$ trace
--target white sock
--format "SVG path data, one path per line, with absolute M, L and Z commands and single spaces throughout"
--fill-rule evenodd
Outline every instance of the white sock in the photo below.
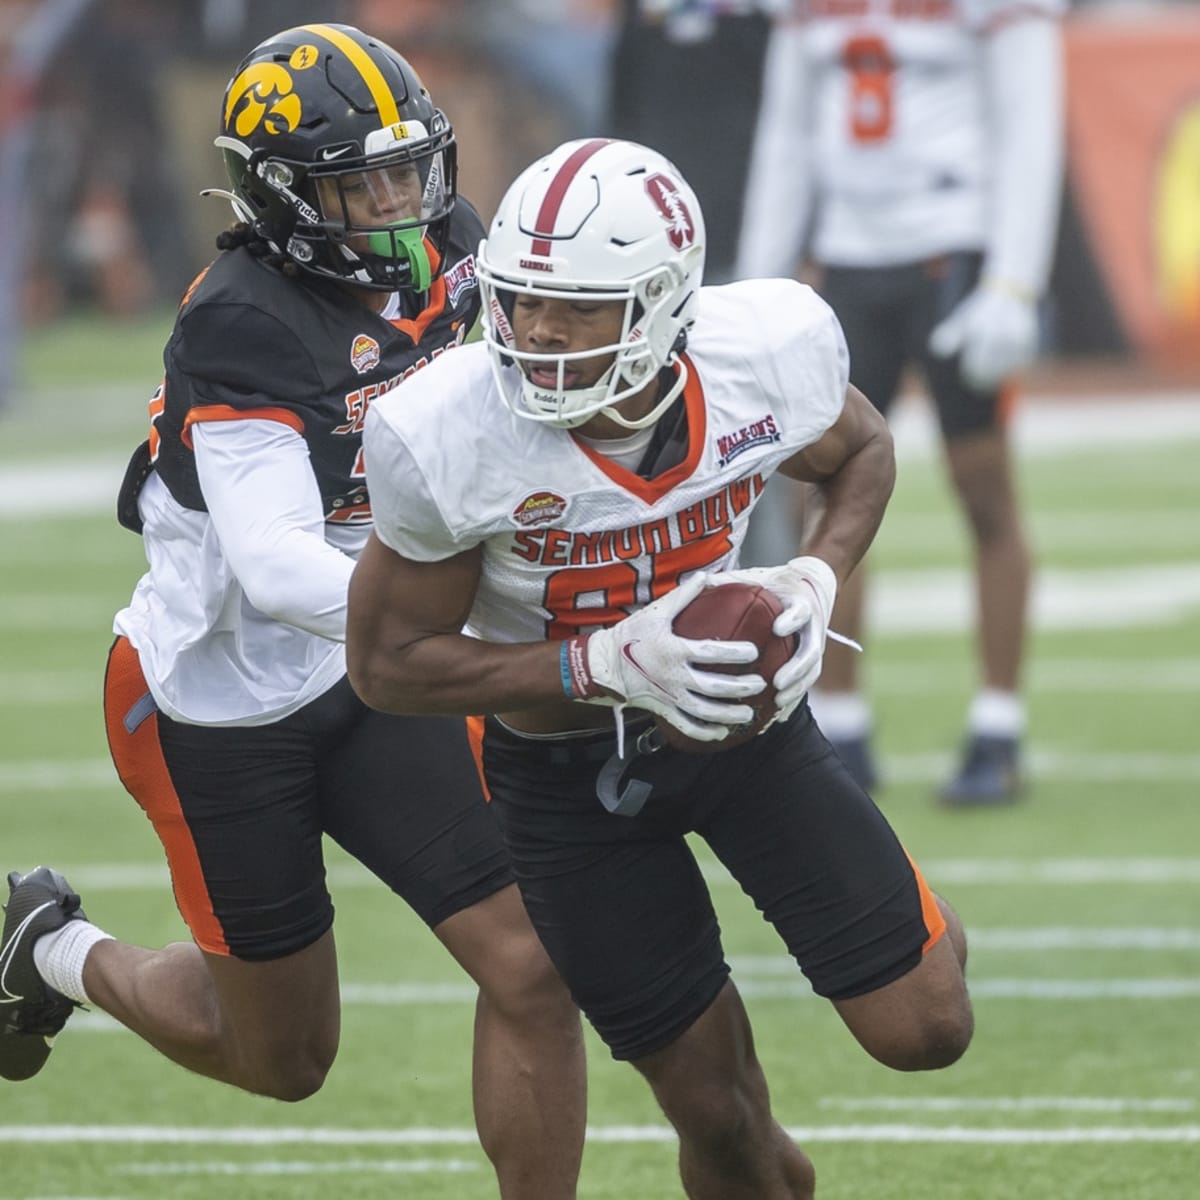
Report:
M 1016 693 L 994 689 L 983 689 L 974 697 L 968 712 L 968 727 L 972 734 L 995 737 L 1017 738 L 1025 731 L 1025 711 L 1023 702 Z
M 834 741 L 868 736 L 872 728 L 871 708 L 861 693 L 854 691 L 829 691 L 814 689 L 809 694 L 810 706 L 818 725 L 827 738 Z
M 84 963 L 92 947 L 99 941 L 111 940 L 111 936 L 86 920 L 71 920 L 59 929 L 43 935 L 36 940 L 33 947 L 34 964 L 41 977 L 51 988 L 81 1005 L 89 1002 L 82 980 Z

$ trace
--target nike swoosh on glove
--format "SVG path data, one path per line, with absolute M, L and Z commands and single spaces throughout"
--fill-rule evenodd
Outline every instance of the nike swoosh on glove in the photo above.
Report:
M 777 567 L 741 569 L 714 574 L 709 581 L 712 586 L 735 581 L 763 586 L 777 596 L 784 607 L 773 623 L 773 632 L 780 637 L 797 636 L 797 647 L 789 661 L 779 668 L 772 682 L 776 692 L 776 721 L 786 721 L 819 678 L 830 619 L 837 591 L 837 579 L 831 567 L 821 559 L 803 555 Z
M 1034 362 L 1038 349 L 1038 325 L 1036 305 L 1033 299 L 1003 285 L 985 281 L 965 298 L 931 333 L 928 346 L 934 355 L 945 358 L 960 355 L 960 370 L 965 381 L 977 391 L 995 390 L 1007 377 Z
M 627 705 L 660 715 L 686 735 L 701 741 L 719 741 L 728 735 L 728 728 L 753 720 L 753 708 L 738 702 L 764 691 L 765 681 L 758 675 L 721 673 L 699 669 L 708 665 L 736 665 L 752 663 L 758 656 L 757 647 L 751 642 L 683 638 L 673 632 L 672 621 L 709 582 L 704 573 L 697 573 L 681 586 L 606 629 L 569 639 L 563 647 L 564 678 L 572 698 L 622 709 Z

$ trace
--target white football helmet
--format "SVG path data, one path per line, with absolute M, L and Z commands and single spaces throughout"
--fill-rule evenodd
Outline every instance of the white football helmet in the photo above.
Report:
M 619 425 L 636 430 L 655 422 L 685 386 L 687 370 L 679 357 L 695 314 L 705 255 L 705 230 L 698 198 L 676 168 L 661 154 L 631 142 L 589 138 L 565 143 L 527 168 L 507 191 L 478 253 L 476 266 L 483 299 L 482 327 L 497 383 L 505 402 L 517 415 L 563 428 L 577 427 L 602 410 Z M 511 322 L 515 297 L 523 292 L 554 299 L 625 302 L 620 341 L 586 351 L 558 354 L 528 352 L 516 348 Z M 675 364 L 677 377 L 648 414 L 633 421 L 611 407 L 645 387 L 662 368 Z M 566 364 L 615 354 L 612 365 L 593 386 L 564 388 Z M 527 369 L 539 363 L 557 368 L 557 387 L 534 386 Z

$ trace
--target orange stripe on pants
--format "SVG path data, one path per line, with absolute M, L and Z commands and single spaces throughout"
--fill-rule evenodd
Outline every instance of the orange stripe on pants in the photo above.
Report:
M 490 803 L 491 798 L 484 773 L 483 762 L 483 744 L 485 729 L 485 720 L 483 716 L 466 716 L 466 721 L 468 740 L 485 799 Z
M 121 782 L 147 814 L 166 852 L 177 905 L 199 947 L 212 954 L 229 955 L 224 933 L 215 915 L 192 835 L 162 753 L 156 708 L 130 730 L 126 722 L 149 694 L 136 650 L 125 637 L 119 637 L 111 650 L 105 678 L 104 709 L 109 748 Z
M 929 950 L 946 932 L 946 922 L 934 894 L 928 886 L 921 872 L 912 859 L 905 851 L 915 876 L 919 891 L 923 920 L 929 935 L 922 948 L 923 954 Z

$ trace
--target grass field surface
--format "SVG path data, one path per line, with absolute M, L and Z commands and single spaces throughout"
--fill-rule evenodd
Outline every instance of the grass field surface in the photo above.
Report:
M 967 1057 L 946 1073 L 894 1075 L 866 1058 L 719 866 L 704 854 L 734 970 L 749 1007 L 779 1117 L 816 1160 L 820 1200 L 1181 1200 L 1196 1195 L 1200 1161 L 1200 489 L 1200 388 L 1196 395 L 1028 405 L 1018 426 L 1022 485 L 1040 565 L 1028 675 L 1030 792 L 1021 805 L 1002 811 L 946 812 L 931 800 L 951 764 L 973 682 L 965 543 L 922 410 L 899 415 L 900 483 L 874 553 L 878 574 L 865 664 L 878 709 L 883 808 L 930 881 L 958 908 L 973 943 L 969 974 L 979 1028 Z M 74 1016 L 43 1074 L 23 1085 L 2 1085 L 0 1200 L 181 1200 L 401 1196 L 430 1200 L 482 1200 L 496 1191 L 472 1129 L 468 1081 L 472 991 L 422 925 L 334 848 L 329 857 L 345 1002 L 342 1050 L 324 1091 L 297 1107 L 259 1100 L 184 1073 L 98 1012 Z M 112 613 L 124 603 L 143 564 L 139 539 L 116 526 L 111 503 L 128 452 L 141 436 L 166 326 L 156 319 L 133 328 L 74 321 L 30 338 L 23 385 L 0 423 L 0 536 L 5 572 L 0 604 L 0 864 L 5 870 L 49 862 L 68 874 L 93 919 L 118 936 L 152 945 L 183 936 L 154 833 L 116 780 L 104 744 L 99 695 Z M 678 1198 L 674 1142 L 645 1085 L 590 1038 L 590 1132 L 579 1195 L 587 1200 Z

